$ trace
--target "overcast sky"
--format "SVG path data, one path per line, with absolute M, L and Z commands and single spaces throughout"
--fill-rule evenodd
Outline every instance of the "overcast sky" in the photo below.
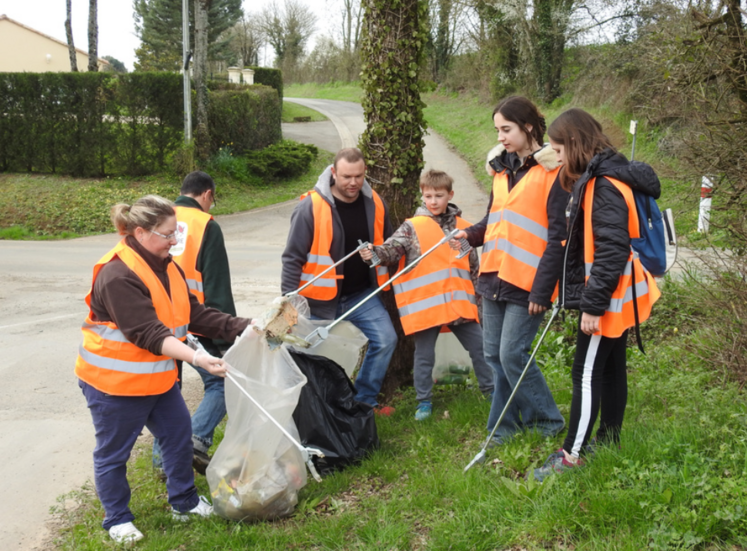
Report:
M 99 41 L 98 46 L 99 57 L 111 56 L 125 63 L 128 69 L 132 71 L 135 58 L 135 50 L 139 45 L 139 41 L 135 34 L 132 4 L 132 0 L 98 0 L 98 11 Z M 0 14 L 4 14 L 16 21 L 66 43 L 66 37 L 64 25 L 66 17 L 66 0 L 0 0 Z M 87 29 L 88 25 L 88 0 L 72 0 L 72 25 L 75 47 L 88 51 Z M 304 3 L 312 7 L 320 21 L 328 20 L 329 16 L 328 10 L 338 11 L 341 0 L 305 0 Z M 244 10 L 251 12 L 257 12 L 272 0 L 244 0 Z

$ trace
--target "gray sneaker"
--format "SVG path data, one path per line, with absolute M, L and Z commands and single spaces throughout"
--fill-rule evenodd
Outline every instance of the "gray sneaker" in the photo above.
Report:
M 564 472 L 568 470 L 583 465 L 580 459 L 578 463 L 572 463 L 566 460 L 564 451 L 561 449 L 549 456 L 543 465 L 533 470 L 534 477 L 539 483 L 543 482 L 545 478 L 553 474 Z

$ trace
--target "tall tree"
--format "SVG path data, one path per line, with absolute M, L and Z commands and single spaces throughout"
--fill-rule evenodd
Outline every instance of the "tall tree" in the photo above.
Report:
M 285 0 L 281 6 L 275 0 L 263 9 L 260 15 L 260 24 L 267 41 L 275 52 L 276 57 L 275 62 L 276 67 L 283 69 L 285 78 L 292 80 L 292 74 L 303 55 L 305 46 L 315 29 L 316 18 L 311 9 L 297 0 Z
M 440 81 L 450 64 L 452 57 L 456 54 L 464 34 L 461 30 L 463 16 L 464 4 L 453 0 L 429 0 L 429 8 L 430 34 L 427 48 L 429 56 L 432 76 L 435 81 Z
M 65 25 L 70 61 L 71 71 L 78 72 L 76 50 L 74 44 L 71 20 L 71 14 L 72 0 L 66 0 L 66 18 Z
M 534 27 L 537 32 L 535 38 L 534 58 L 535 74 L 537 81 L 537 86 L 540 97 L 546 101 L 552 101 L 560 95 L 560 87 L 566 41 L 571 24 L 571 18 L 575 5 L 574 0 L 535 0 L 533 13 Z
M 360 70 L 359 54 L 360 42 L 360 35 L 362 20 L 362 13 L 360 0 L 342 0 L 343 4 L 342 19 L 342 61 L 345 80 L 350 81 L 356 80 Z
M 361 48 L 363 70 L 361 75 L 364 94 L 362 103 L 367 126 L 361 138 L 361 147 L 366 159 L 368 180 L 374 188 L 389 204 L 392 221 L 396 227 L 413 213 L 419 192 L 418 179 L 423 166 L 423 137 L 426 126 L 418 82 L 418 76 L 427 39 L 426 19 L 427 5 L 421 0 L 363 0 L 364 18 Z M 405 383 L 412 380 L 412 361 L 413 347 L 411 339 L 405 339 L 397 320 L 395 324 L 400 340 L 389 368 L 382 391 L 388 395 Z M 393 298 L 388 296 L 385 301 L 393 319 L 399 320 Z
M 112 56 L 103 56 L 102 58 L 109 62 L 111 71 L 119 73 L 127 73 L 128 71 L 126 67 L 123 62 L 117 59 Z
M 197 98 L 195 142 L 197 157 L 204 162 L 209 156 L 210 142 L 209 138 L 207 100 L 207 84 L 206 79 L 207 71 L 208 35 L 208 14 L 212 0 L 194 0 L 195 20 L 194 73 L 195 86 Z
M 227 31 L 227 35 L 231 50 L 241 61 L 246 66 L 255 66 L 259 64 L 259 53 L 264 43 L 264 36 L 256 16 L 244 13 L 241 18 L 232 28 Z
M 134 0 L 133 4 L 136 33 L 141 40 L 141 45 L 136 51 L 137 61 L 135 65 L 136 70 L 168 70 L 177 71 L 181 69 L 182 61 L 182 29 L 181 0 Z M 238 22 L 242 15 L 241 0 L 211 0 L 208 12 L 208 60 L 228 60 L 232 54 L 226 31 Z M 194 29 L 194 6 L 190 1 L 190 25 L 191 43 L 195 44 Z
M 89 0 L 88 40 L 89 45 L 88 50 L 88 71 L 98 71 L 98 35 L 97 12 L 97 0 Z

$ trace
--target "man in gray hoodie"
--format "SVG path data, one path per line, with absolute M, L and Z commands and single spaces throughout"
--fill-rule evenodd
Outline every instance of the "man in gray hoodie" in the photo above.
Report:
M 332 165 L 323 172 L 313 190 L 304 196 L 292 214 L 291 225 L 285 250 L 282 256 L 281 290 L 284 294 L 293 291 L 329 266 L 357 248 L 359 240 L 379 245 L 393 233 L 386 204 L 365 179 L 366 166 L 362 153 L 357 148 L 347 148 L 338 152 Z M 307 298 L 313 319 L 336 319 L 354 307 L 388 279 L 388 270 L 382 267 L 370 269 L 357 254 L 300 293 Z M 377 407 L 377 397 L 397 341 L 397 337 L 388 314 L 377 294 L 347 318 L 369 338 L 368 349 L 355 383 L 357 391 L 356 399 Z M 377 408 L 379 414 L 390 415 L 391 408 Z

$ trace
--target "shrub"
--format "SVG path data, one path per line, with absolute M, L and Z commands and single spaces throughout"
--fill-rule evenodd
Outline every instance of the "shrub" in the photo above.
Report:
M 229 177 L 242 182 L 249 180 L 249 172 L 245 158 L 240 156 L 234 156 L 233 152 L 230 146 L 226 146 L 219 149 L 209 160 L 204 170 L 213 176 L 222 176 Z
M 34 171 L 67 173 L 79 176 L 94 176 L 109 173 L 141 174 L 161 170 L 165 167 L 168 154 L 176 148 L 181 138 L 182 122 L 182 105 L 173 98 L 181 96 L 181 76 L 170 73 L 137 73 L 117 76 L 110 73 L 0 73 L 0 171 Z
M 278 96 L 282 104 L 283 96 L 283 78 L 281 70 L 261 67 L 250 67 L 254 72 L 254 83 L 269 86 L 277 90 Z
M 288 140 L 285 140 L 277 144 L 272 145 L 260 151 L 249 152 L 246 156 L 248 168 L 251 172 L 260 176 L 272 178 L 285 178 L 297 176 L 306 173 L 318 154 L 317 147 Z
M 215 91 L 211 93 L 208 108 L 208 120 L 212 153 L 216 151 L 230 143 L 234 154 L 240 155 L 248 151 L 261 149 L 281 140 L 281 102 L 273 89 L 266 86 L 257 85 L 244 87 L 240 90 Z

